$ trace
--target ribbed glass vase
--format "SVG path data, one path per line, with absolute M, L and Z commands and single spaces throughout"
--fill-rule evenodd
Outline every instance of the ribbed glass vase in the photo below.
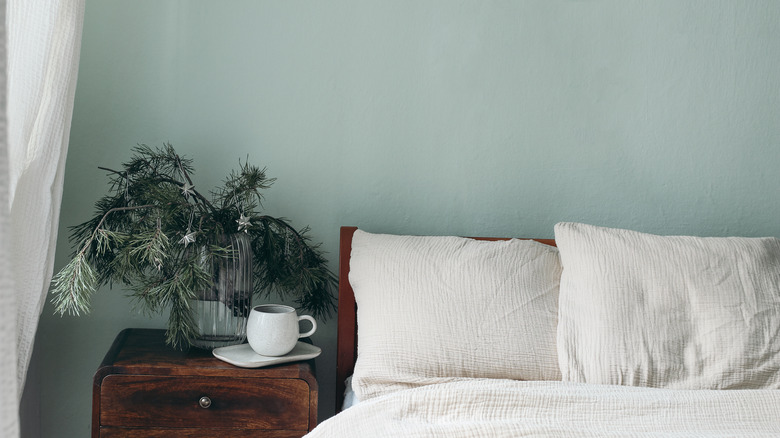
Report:
M 251 304 L 253 285 L 252 279 L 253 263 L 251 244 L 250 239 L 243 232 L 223 237 L 219 244 L 225 247 L 229 245 L 232 250 L 232 257 L 213 257 L 205 268 L 211 273 L 213 283 L 210 289 L 196 291 L 196 298 L 191 303 L 197 328 L 197 334 L 191 341 L 192 346 L 208 349 L 243 343 L 246 338 L 246 326 Z

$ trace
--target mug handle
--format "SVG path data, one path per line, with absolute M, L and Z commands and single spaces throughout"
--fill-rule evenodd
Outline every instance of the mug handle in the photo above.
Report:
M 299 316 L 298 321 L 305 320 L 306 320 L 310 321 L 312 325 L 312 329 L 309 331 L 305 333 L 301 334 L 299 334 L 299 338 L 309 337 L 310 336 L 315 333 L 315 332 L 317 328 L 317 324 L 313 317 L 308 315 L 301 315 L 303 316 Z

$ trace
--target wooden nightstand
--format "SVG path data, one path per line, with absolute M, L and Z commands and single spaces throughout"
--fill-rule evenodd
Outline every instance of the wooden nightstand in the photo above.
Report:
M 127 329 L 120 332 L 94 376 L 92 437 L 272 437 L 277 438 L 300 437 L 316 426 L 318 387 L 312 361 L 295 363 L 255 369 L 246 369 L 233 366 L 214 358 L 209 351 L 192 349 L 188 352 L 175 351 L 164 344 L 164 330 Z

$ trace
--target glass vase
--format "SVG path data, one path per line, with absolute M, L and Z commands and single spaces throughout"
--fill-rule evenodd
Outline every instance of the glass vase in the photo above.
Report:
M 251 304 L 253 285 L 252 277 L 253 269 L 253 259 L 250 239 L 243 232 L 223 237 L 218 245 L 231 248 L 231 255 L 227 257 L 204 257 L 205 269 L 210 273 L 212 280 L 212 287 L 194 292 L 196 296 L 191 302 L 197 333 L 190 341 L 192 345 L 199 348 L 208 349 L 243 343 L 246 338 L 246 326 Z

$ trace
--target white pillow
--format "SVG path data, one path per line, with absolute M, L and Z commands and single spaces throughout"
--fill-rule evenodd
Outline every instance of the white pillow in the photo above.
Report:
M 775 238 L 706 238 L 682 236 L 658 236 L 636 232 L 571 223 L 560 223 L 554 228 L 563 266 L 559 304 L 558 349 L 560 365 L 564 381 L 689 389 L 733 389 L 780 388 L 780 241 Z
M 561 270 L 557 249 L 534 241 L 512 240 L 490 242 L 457 237 L 423 237 L 371 234 L 358 229 L 353 236 L 349 280 L 353 288 L 358 308 L 358 356 L 354 370 L 353 385 L 357 396 L 363 400 L 401 389 L 467 377 L 503 378 L 533 380 L 560 380 L 555 343 L 558 289 Z

